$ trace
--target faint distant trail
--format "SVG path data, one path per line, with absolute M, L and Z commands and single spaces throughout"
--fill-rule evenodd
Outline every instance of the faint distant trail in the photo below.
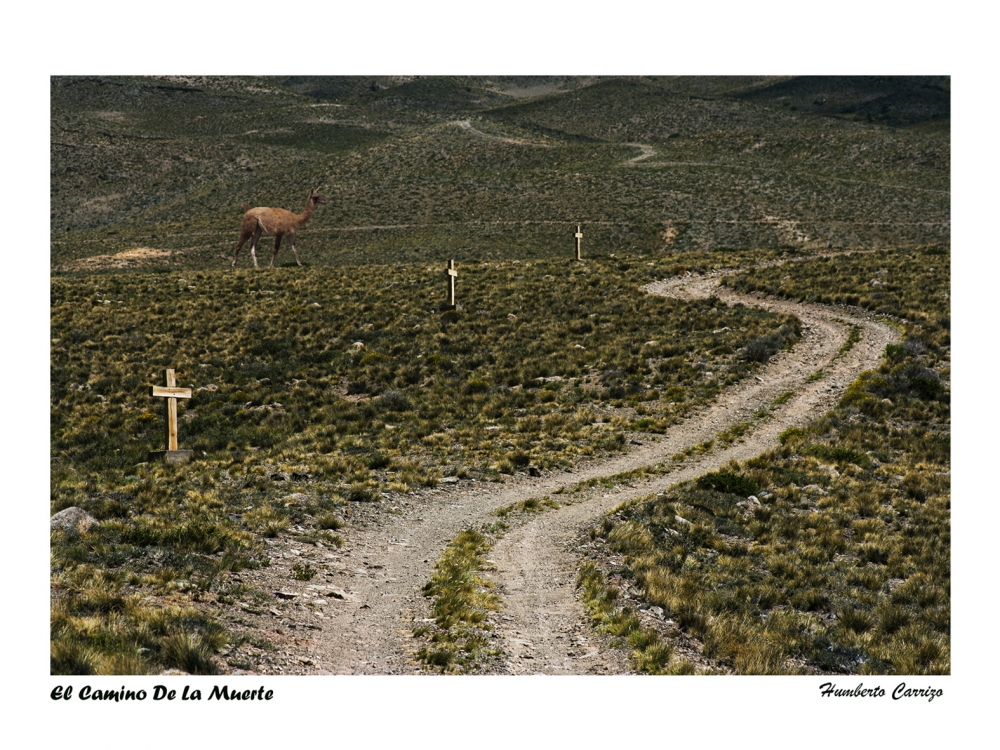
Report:
M 634 164 L 655 155 L 655 151 L 651 145 L 638 143 L 627 143 L 625 145 L 641 149 L 641 153 L 637 156 L 632 158 L 625 162 L 627 164 Z
M 548 147 L 546 144 L 532 142 L 527 140 L 510 138 L 489 134 L 474 128 L 469 120 L 463 120 L 451 123 L 474 135 L 487 139 L 517 145 L 522 145 Z
M 311 633 L 302 653 L 311 663 L 300 672 L 334 674 L 398 674 L 422 672 L 412 655 L 418 645 L 410 638 L 415 619 L 427 616 L 427 602 L 421 591 L 445 546 L 460 531 L 490 520 L 494 510 L 531 497 L 540 497 L 580 482 L 662 462 L 693 445 L 710 440 L 730 425 L 752 421 L 756 411 L 771 408 L 779 394 L 795 393 L 744 439 L 724 450 L 680 463 L 672 473 L 602 492 L 579 495 L 585 499 L 543 513 L 508 532 L 490 553 L 493 570 L 488 573 L 504 605 L 496 621 L 503 643 L 503 673 L 604 674 L 629 672 L 623 652 L 609 647 L 590 627 L 575 588 L 578 555 L 575 546 L 581 533 L 612 508 L 629 499 L 656 492 L 735 460 L 747 460 L 776 445 L 778 433 L 792 426 L 803 426 L 829 409 L 861 371 L 877 366 L 886 344 L 898 339 L 893 328 L 836 308 L 741 294 L 717 285 L 723 273 L 675 278 L 647 285 L 648 293 L 687 299 L 714 296 L 726 304 L 741 303 L 796 315 L 803 322 L 803 338 L 791 351 L 777 354 L 758 374 L 722 392 L 714 403 L 624 456 L 586 463 L 569 472 L 552 473 L 539 478 L 519 477 L 503 485 L 468 481 L 408 496 L 398 515 L 388 515 L 374 526 L 351 529 L 348 551 L 327 553 L 326 574 L 346 595 L 323 609 L 322 630 Z M 863 336 L 846 354 L 837 354 L 848 335 L 847 324 L 859 326 Z M 809 376 L 822 369 L 823 377 L 807 383 Z

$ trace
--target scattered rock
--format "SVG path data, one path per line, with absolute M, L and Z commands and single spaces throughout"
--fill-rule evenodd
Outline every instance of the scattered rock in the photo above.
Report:
M 248 411 L 257 412 L 261 412 L 261 411 L 269 413 L 277 411 L 278 412 L 283 412 L 283 405 L 279 403 L 275 402 L 270 404 L 264 404 L 254 407 L 248 409 Z
M 533 477 L 541 477 L 541 471 L 539 467 L 532 465 L 528 465 L 528 474 Z
M 52 516 L 50 520 L 50 531 L 60 530 L 70 535 L 86 533 L 93 527 L 101 524 L 98 520 L 82 509 L 76 506 L 72 506 L 61 511 Z
M 297 593 L 283 590 L 275 592 L 275 596 L 281 599 L 290 600 L 298 597 L 300 595 Z
M 341 589 L 332 587 L 326 590 L 325 596 L 344 601 L 355 601 L 356 599 L 353 595 Z
M 459 478 L 454 476 L 447 476 L 449 477 L 444 477 L 439 480 L 439 483 L 446 484 L 454 484 L 459 482 Z

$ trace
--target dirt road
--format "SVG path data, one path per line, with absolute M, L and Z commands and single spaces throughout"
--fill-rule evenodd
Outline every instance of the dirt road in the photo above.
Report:
M 422 672 L 412 653 L 419 645 L 410 637 L 414 622 L 428 616 L 428 603 L 421 591 L 444 547 L 458 532 L 490 520 L 492 511 L 530 497 L 539 497 L 586 480 L 663 462 L 684 449 L 712 439 L 729 425 L 752 421 L 756 411 L 772 408 L 777 397 L 790 391 L 794 395 L 736 444 L 680 463 L 674 472 L 591 495 L 583 500 L 547 511 L 510 531 L 491 551 L 491 577 L 504 605 L 495 619 L 503 646 L 502 673 L 607 674 L 629 672 L 624 654 L 609 647 L 589 626 L 575 588 L 578 555 L 573 547 L 583 530 L 598 521 L 610 509 L 631 498 L 656 492 L 735 460 L 747 460 L 776 445 L 778 434 L 789 427 L 804 425 L 829 409 L 861 371 L 877 366 L 886 345 L 898 339 L 894 328 L 835 308 L 738 294 L 717 285 L 721 273 L 660 281 L 645 287 L 648 293 L 683 298 L 717 297 L 728 304 L 742 303 L 797 315 L 803 324 L 803 339 L 790 351 L 775 356 L 759 374 L 723 392 L 718 399 L 666 433 L 623 456 L 580 465 L 571 472 L 556 472 L 537 478 L 521 476 L 502 485 L 467 480 L 404 498 L 369 524 L 351 529 L 349 551 L 323 551 L 285 539 L 272 546 L 272 565 L 277 571 L 305 558 L 323 571 L 322 582 L 301 583 L 283 610 L 271 613 L 298 634 L 281 647 L 289 655 L 280 670 L 286 673 L 337 674 L 402 674 Z M 861 338 L 847 353 L 839 354 L 852 324 L 861 328 Z M 822 378 L 809 379 L 822 369 Z

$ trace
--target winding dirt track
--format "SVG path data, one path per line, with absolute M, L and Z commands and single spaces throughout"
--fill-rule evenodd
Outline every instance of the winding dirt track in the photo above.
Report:
M 351 549 L 327 564 L 348 597 L 324 608 L 323 626 L 308 642 L 309 674 L 405 674 L 422 672 L 412 657 L 416 644 L 410 636 L 414 621 L 427 616 L 427 602 L 421 591 L 446 544 L 460 531 L 490 520 L 494 510 L 531 497 L 539 497 L 575 483 L 665 461 L 685 448 L 714 438 L 729 425 L 751 421 L 755 412 L 771 407 L 776 397 L 790 391 L 796 394 L 736 445 L 681 463 L 672 473 L 610 490 L 541 514 L 509 532 L 491 551 L 491 576 L 504 605 L 496 620 L 503 643 L 503 672 L 514 674 L 621 674 L 630 671 L 624 655 L 593 634 L 574 586 L 578 557 L 573 547 L 583 530 L 612 508 L 629 499 L 665 489 L 735 460 L 747 460 L 774 446 L 779 433 L 792 426 L 803 426 L 829 409 L 860 372 L 877 366 L 886 345 L 898 339 L 892 327 L 830 307 L 738 294 L 718 285 L 719 273 L 659 281 L 645 288 L 649 293 L 688 299 L 714 295 L 727 304 L 741 303 L 797 315 L 803 324 L 803 339 L 790 351 L 776 356 L 758 375 L 724 392 L 711 404 L 658 438 L 623 456 L 579 466 L 573 472 L 555 473 L 535 479 L 522 477 L 503 485 L 466 482 L 407 498 L 397 514 L 373 526 L 351 530 Z M 843 356 L 837 353 L 847 338 L 849 324 L 862 328 L 862 338 Z M 821 368 L 824 377 L 807 382 Z

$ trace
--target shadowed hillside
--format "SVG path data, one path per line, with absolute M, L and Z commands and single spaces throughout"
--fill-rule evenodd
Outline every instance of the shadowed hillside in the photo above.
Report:
M 423 260 L 429 251 L 463 260 L 552 257 L 566 252 L 568 235 L 578 222 L 587 226 L 587 247 L 594 254 L 762 247 L 825 248 L 949 241 L 949 82 L 947 78 L 614 78 L 602 79 L 481 77 L 225 78 L 57 78 L 52 79 L 52 262 L 55 269 L 109 265 L 116 254 L 150 247 L 142 262 L 203 268 L 224 267 L 220 254 L 233 252 L 243 202 L 300 210 L 311 187 L 331 198 L 300 234 L 299 246 L 307 264 L 343 264 Z

